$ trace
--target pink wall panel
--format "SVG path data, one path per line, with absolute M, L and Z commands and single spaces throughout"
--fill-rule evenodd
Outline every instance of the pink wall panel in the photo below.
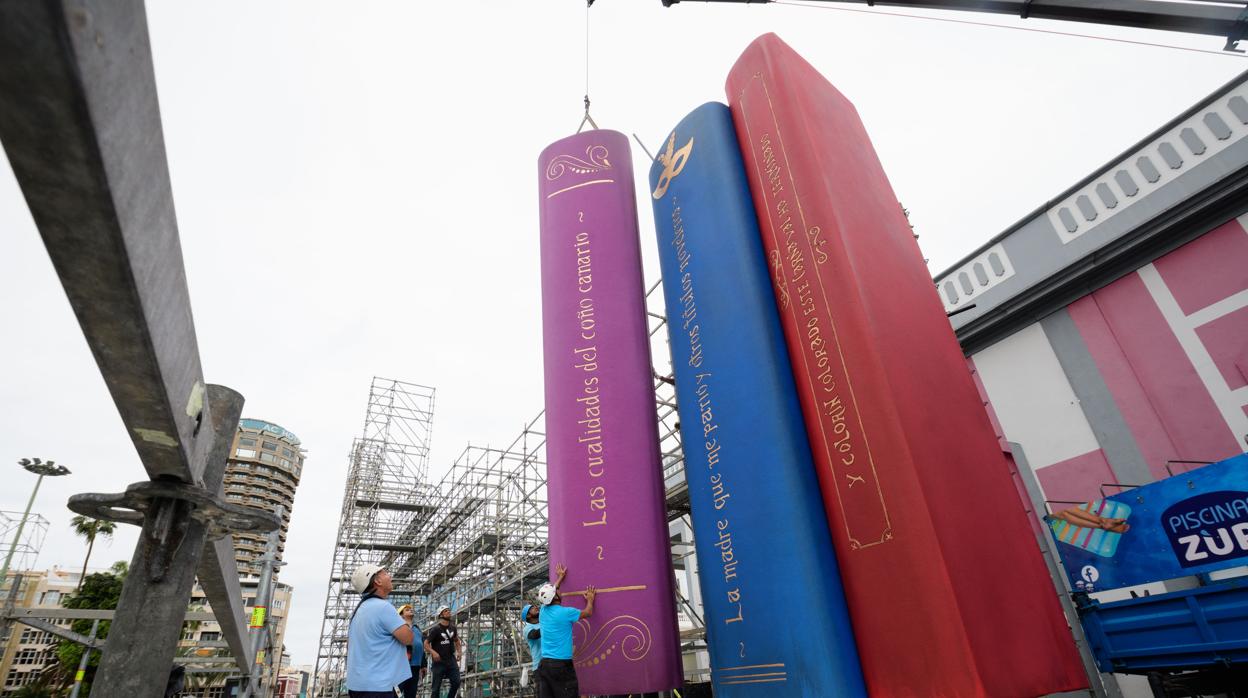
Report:
M 1195 460 L 1219 460 L 1242 452 L 1236 440 L 1139 275 L 1133 273 L 1094 293 L 1093 297 L 1152 408 L 1158 415 L 1175 448 L 1177 458 Z M 1123 401 L 1139 397 L 1114 395 L 1121 407 Z M 1149 462 L 1150 470 L 1162 464 Z M 1103 372 L 1109 368 L 1097 361 Z
M 1244 307 L 1203 325 L 1196 329 L 1196 333 L 1213 359 L 1228 387 L 1233 390 L 1248 385 L 1248 375 L 1244 375 L 1248 368 L 1244 359 L 1248 357 L 1248 307 Z
M 1037 470 L 1037 476 L 1047 501 L 1060 500 L 1080 502 L 1092 501 L 1101 498 L 1100 488 L 1102 484 L 1117 482 L 1102 451 L 1099 449 Z M 1118 488 L 1106 488 L 1106 494 L 1118 493 Z M 1055 503 L 1052 508 L 1056 510 L 1067 507 Z
M 1190 314 L 1237 292 L 1248 288 L 1248 235 L 1237 220 L 1232 219 L 1221 226 L 1159 259 L 1154 264 L 1185 314 Z
M 1093 296 L 1086 296 L 1070 305 L 1067 309 L 1099 369 L 1110 392 L 1154 478 L 1166 478 L 1165 462 L 1179 457 L 1161 419 L 1153 407 L 1144 388 L 1139 381 Z

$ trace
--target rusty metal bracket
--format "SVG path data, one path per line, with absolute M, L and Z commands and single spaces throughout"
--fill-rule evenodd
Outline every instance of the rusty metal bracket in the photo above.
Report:
M 158 515 L 166 500 L 178 500 L 191 505 L 190 517 L 203 523 L 208 527 L 208 539 L 215 540 L 234 533 L 251 533 L 262 534 L 278 529 L 281 524 L 280 518 L 270 511 L 229 503 L 199 487 L 171 481 L 146 481 L 131 484 L 124 493 L 114 494 L 85 493 L 71 496 L 67 506 L 74 512 L 85 516 L 114 522 L 141 525 L 146 515 Z
M 198 521 L 206 527 L 208 541 L 215 541 L 237 532 L 265 533 L 278 529 L 282 521 L 274 513 L 227 502 L 198 486 L 165 480 L 134 483 L 123 493 L 110 494 L 90 493 L 72 495 L 67 505 L 74 512 L 91 518 L 143 526 L 144 519 L 152 518 L 155 526 L 145 527 L 141 543 L 152 561 L 150 578 L 154 582 L 160 581 L 168 571 L 170 563 L 185 538 L 190 520 Z

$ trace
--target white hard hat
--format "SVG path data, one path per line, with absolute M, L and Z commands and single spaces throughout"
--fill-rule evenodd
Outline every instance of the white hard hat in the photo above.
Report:
M 557 591 L 554 585 L 549 583 L 544 583 L 539 589 L 537 593 L 537 600 L 543 605 L 548 605 L 553 601 L 557 593 Z
M 384 568 L 379 565 L 370 563 L 366 563 L 357 567 L 351 575 L 351 584 L 357 593 L 364 593 L 368 587 L 374 575 Z

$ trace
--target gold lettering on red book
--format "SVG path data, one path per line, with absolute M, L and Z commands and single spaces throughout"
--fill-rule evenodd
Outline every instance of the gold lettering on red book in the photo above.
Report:
M 808 221 L 789 163 L 782 132 L 764 78 L 758 73 L 739 94 L 739 102 L 764 205 L 760 206 L 761 222 L 775 289 L 790 344 L 800 345 L 799 358 L 807 400 L 803 402 L 808 414 L 813 403 L 818 428 L 812 435 L 812 444 L 825 487 L 833 488 L 840 509 L 839 513 L 851 549 L 867 548 L 893 539 L 892 527 L 845 358 L 832 313 L 833 304 L 820 277 L 829 258 L 828 241 L 821 226 Z

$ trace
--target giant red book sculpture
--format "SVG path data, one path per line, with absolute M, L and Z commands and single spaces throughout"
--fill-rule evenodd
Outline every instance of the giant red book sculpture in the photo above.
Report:
M 744 158 L 838 558 L 866 683 L 873 696 L 1032 696 L 1086 686 L 1086 678 L 1019 497 L 908 223 L 852 104 L 778 37 L 768 34 L 748 46 L 727 79 L 728 98 Z

